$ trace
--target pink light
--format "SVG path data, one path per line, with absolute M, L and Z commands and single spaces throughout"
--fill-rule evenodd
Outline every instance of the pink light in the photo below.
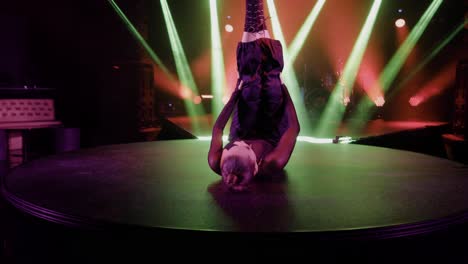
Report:
M 404 19 L 400 18 L 401 19 L 397 19 L 395 22 L 395 26 L 399 28 L 401 28 L 405 26 L 406 25 L 406 21 Z
M 345 96 L 347 97 L 344 97 L 343 101 L 343 105 L 347 106 L 350 102 L 351 101 L 349 96 Z
M 153 72 L 154 80 L 155 84 L 158 88 L 163 90 L 175 96 L 181 97 L 180 89 L 180 84 L 177 82 L 175 77 L 162 70 L 156 65 Z
M 195 96 L 193 100 L 194 104 L 198 104 L 197 105 L 201 103 L 202 101 L 202 100 L 201 96 Z
M 191 97 L 192 93 L 191 90 L 186 87 L 182 86 L 181 85 L 179 92 L 179 96 L 184 99 L 186 99 L 190 97 Z
M 377 107 L 382 107 L 385 103 L 385 99 L 381 96 L 380 96 L 376 98 L 374 102 Z
M 423 98 L 420 96 L 414 96 L 410 98 L 409 102 L 411 106 L 416 107 L 423 101 Z

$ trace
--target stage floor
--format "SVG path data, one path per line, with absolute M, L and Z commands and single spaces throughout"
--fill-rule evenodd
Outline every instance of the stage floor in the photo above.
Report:
M 3 192 L 6 199 L 17 208 L 42 219 L 66 225 L 96 228 L 167 230 L 234 233 L 242 232 L 289 233 L 309 233 L 328 238 L 377 238 L 394 237 L 425 233 L 443 228 L 453 224 L 464 223 L 468 218 L 468 168 L 462 164 L 440 158 L 412 152 L 385 148 L 350 144 L 313 144 L 299 141 L 286 169 L 286 176 L 279 179 L 258 181 L 245 193 L 233 193 L 225 189 L 219 177 L 208 168 L 207 161 L 209 141 L 191 140 L 159 141 L 105 146 L 71 152 L 32 161 L 16 168 L 4 177 Z

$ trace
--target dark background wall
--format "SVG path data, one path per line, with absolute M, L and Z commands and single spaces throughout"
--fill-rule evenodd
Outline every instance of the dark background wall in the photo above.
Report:
M 63 122 L 66 127 L 81 127 L 82 145 L 87 146 L 102 144 L 104 140 L 119 132 L 119 124 L 114 122 L 114 128 L 109 123 L 116 120 L 128 120 L 135 116 L 135 107 L 127 103 L 134 99 L 138 90 L 131 87 L 137 85 L 135 76 L 139 74 L 136 70 L 128 70 L 129 66 L 122 68 L 122 73 L 117 72 L 113 66 L 133 63 L 139 60 L 139 47 L 110 6 L 106 1 L 69 1 L 38 1 L 21 0 L 17 1 L 3 1 L 0 5 L 0 87 L 19 88 L 29 86 L 21 93 L 26 97 L 39 94 L 33 87 L 52 89 L 51 93 L 55 99 L 57 119 Z M 138 1 L 129 1 L 131 5 L 122 5 L 130 19 L 138 16 L 133 11 Z

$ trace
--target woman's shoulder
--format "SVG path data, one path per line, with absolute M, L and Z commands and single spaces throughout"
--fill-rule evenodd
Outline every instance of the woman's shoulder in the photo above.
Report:
M 263 158 L 266 154 L 272 151 L 274 147 L 273 146 L 270 142 L 264 139 L 250 139 L 245 142 L 251 146 L 256 155 L 258 160 Z

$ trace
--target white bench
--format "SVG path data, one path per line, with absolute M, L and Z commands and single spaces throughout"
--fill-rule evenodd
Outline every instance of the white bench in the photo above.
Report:
M 0 160 L 7 160 L 14 150 L 22 154 L 19 162 L 27 160 L 27 131 L 33 129 L 62 127 L 62 123 L 55 119 L 55 114 L 54 99 L 0 99 Z

